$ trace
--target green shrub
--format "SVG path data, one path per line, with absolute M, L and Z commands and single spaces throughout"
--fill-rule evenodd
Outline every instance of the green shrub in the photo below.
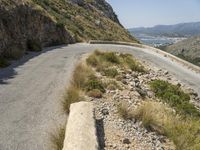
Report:
M 154 91 L 156 96 L 162 100 L 167 103 L 172 107 L 176 109 L 179 113 L 184 113 L 184 114 L 196 117 L 200 117 L 200 112 L 196 109 L 194 105 L 190 103 L 190 98 L 189 94 L 183 92 L 179 86 L 171 84 L 169 82 L 161 80 L 154 80 L 156 81 L 152 81 L 150 84 L 151 89 Z
M 10 64 L 8 60 L 2 57 L 0 57 L 0 68 L 3 68 L 9 66 Z
M 102 55 L 103 59 L 104 59 L 108 62 L 110 62 L 115 64 L 119 64 L 120 63 L 119 58 L 116 54 L 117 53 L 111 52 L 105 52 L 103 56 Z
M 94 53 L 87 58 L 86 62 L 93 67 L 99 68 L 103 68 L 107 66 L 119 65 L 118 64 L 120 63 L 119 58 L 120 57 L 115 54 L 117 53 L 111 52 L 102 52 L 98 50 L 97 49 Z
M 56 24 L 57 27 L 60 28 L 65 28 L 65 22 L 63 20 L 59 20 Z
M 90 77 L 92 78 L 88 79 L 87 83 L 86 81 L 86 86 L 85 87 L 87 92 L 88 92 L 92 90 L 97 89 L 101 91 L 103 93 L 105 93 L 105 90 L 103 84 L 100 80 L 95 77 Z
M 122 59 L 123 64 L 126 64 L 130 70 L 131 69 L 133 71 L 142 72 L 146 72 L 144 66 L 143 67 L 140 63 L 133 59 L 133 56 L 129 54 L 120 54 L 120 56 Z
M 114 78 L 119 74 L 117 70 L 118 69 L 112 68 L 108 68 L 106 69 L 102 69 L 103 74 L 106 76 Z
M 87 64 L 88 64 L 94 67 L 100 72 L 106 70 L 110 71 L 108 69 L 104 69 L 106 68 L 115 66 L 128 68 L 132 70 L 133 71 L 144 72 L 142 73 L 146 72 L 145 68 L 138 62 L 135 60 L 134 60 L 132 55 L 128 54 L 122 54 L 118 55 L 114 52 L 102 52 L 98 50 L 96 50 L 93 54 L 89 56 L 87 60 Z
M 15 60 L 19 59 L 23 56 L 25 52 L 22 47 L 18 46 L 13 46 L 8 49 L 10 50 L 6 50 L 3 54 L 2 58 L 9 60 Z
M 27 43 L 27 47 L 29 51 L 31 51 L 38 52 L 42 50 L 42 47 L 40 42 L 38 41 L 40 40 L 35 40 L 31 39 L 33 40 L 28 40 Z

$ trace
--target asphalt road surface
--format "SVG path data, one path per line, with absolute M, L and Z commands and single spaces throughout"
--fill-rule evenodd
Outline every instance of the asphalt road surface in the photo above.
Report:
M 69 81 L 75 65 L 80 59 L 82 55 L 92 51 L 96 49 L 121 51 L 130 53 L 139 59 L 143 60 L 159 68 L 167 70 L 177 78 L 194 89 L 200 95 L 200 74 L 194 72 L 177 63 L 173 62 L 169 59 L 147 49 L 143 49 L 129 46 L 113 45 L 100 45 L 96 44 L 92 45 L 88 44 L 75 44 L 73 45 L 56 47 L 47 49 L 40 53 L 32 53 L 28 55 L 4 69 L 0 69 L 0 150 L 51 150 L 50 138 L 52 132 L 62 124 L 64 124 L 67 117 L 61 110 L 61 101 L 63 92 Z

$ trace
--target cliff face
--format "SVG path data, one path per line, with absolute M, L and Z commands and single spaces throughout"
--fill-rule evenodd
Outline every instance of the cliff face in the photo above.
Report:
M 18 2 L 13 2 L 12 5 L 7 5 L 5 4 L 0 6 L 0 17 L 1 15 L 0 24 L 0 52 L 1 56 L 8 58 L 16 59 L 23 55 L 23 53 L 31 47 L 34 47 L 34 44 L 43 47 L 54 45 L 54 44 L 69 43 L 73 42 L 73 38 L 71 36 L 64 27 L 57 26 L 55 22 L 42 10 L 37 8 L 33 5 L 20 1 Z
M 43 47 L 61 44 L 66 44 L 81 41 L 86 41 L 92 39 L 107 40 L 128 41 L 137 42 L 134 38 L 130 36 L 128 32 L 121 26 L 118 19 L 111 6 L 104 0 L 36 0 L 1 0 L 0 3 L 0 57 L 11 58 L 18 58 L 24 54 L 25 50 L 39 50 Z

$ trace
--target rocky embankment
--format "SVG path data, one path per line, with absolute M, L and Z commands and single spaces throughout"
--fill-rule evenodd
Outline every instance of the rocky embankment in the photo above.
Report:
M 131 55 L 126 53 L 112 52 L 104 52 L 97 50 L 90 55 L 86 54 L 82 61 L 78 64 L 73 73 L 71 83 L 65 93 L 62 105 L 65 112 L 70 113 L 70 104 L 83 101 L 92 102 L 94 106 L 94 119 L 96 120 L 97 136 L 99 140 L 99 147 L 103 150 L 171 150 L 187 148 L 188 149 L 198 149 L 200 136 L 199 133 L 199 119 L 200 115 L 199 108 L 200 99 L 197 93 L 189 87 L 182 83 L 171 74 L 168 71 L 157 68 L 148 63 L 139 61 Z
M 200 98 L 198 96 L 192 89 L 181 83 L 175 78 L 166 71 L 156 68 L 147 64 L 143 63 L 148 71 L 145 73 L 140 73 L 129 70 L 130 71 L 125 71 L 118 68 L 118 72 L 122 75 L 120 79 L 109 79 L 105 75 L 103 77 L 101 73 L 97 73 L 98 78 L 105 82 L 109 80 L 116 81 L 120 88 L 114 87 L 108 88 L 102 98 L 89 98 L 88 100 L 93 102 L 95 106 L 95 116 L 97 121 L 97 125 L 98 135 L 100 143 L 100 148 L 107 150 L 175 150 L 175 147 L 172 141 L 167 138 L 166 136 L 160 135 L 155 132 L 150 131 L 143 127 L 142 123 L 133 118 L 129 119 L 123 119 L 119 114 L 119 105 L 125 104 L 130 111 L 135 110 L 145 101 L 152 100 L 153 102 L 156 98 L 154 92 L 150 89 L 149 84 L 151 81 L 159 79 L 167 81 L 173 84 L 181 86 L 181 88 L 191 94 L 191 100 L 193 103 L 200 102 Z

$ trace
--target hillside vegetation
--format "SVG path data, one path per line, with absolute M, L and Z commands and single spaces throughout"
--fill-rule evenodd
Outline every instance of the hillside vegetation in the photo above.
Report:
M 55 45 L 86 41 L 93 39 L 104 40 L 113 40 L 122 41 L 137 42 L 123 27 L 119 22 L 119 21 L 111 6 L 104 0 L 8 0 L 0 0 L 0 13 L 1 17 L 0 22 L 0 59 L 15 59 L 20 58 L 24 54 L 26 50 L 35 51 L 40 51 L 43 47 Z
M 191 38 L 190 38 L 177 43 L 163 48 L 163 50 L 164 50 L 183 59 L 184 59 L 199 66 L 200 66 L 200 36 L 196 36 Z
M 117 17 L 113 11 L 111 6 L 103 0 L 70 0 L 66 1 L 60 0 L 32 0 L 34 3 L 39 5 L 49 13 L 56 21 L 59 26 L 66 26 L 66 27 L 69 31 L 76 41 L 84 41 L 92 39 L 113 40 L 129 41 L 133 41 L 134 40 L 128 33 L 121 25 Z

